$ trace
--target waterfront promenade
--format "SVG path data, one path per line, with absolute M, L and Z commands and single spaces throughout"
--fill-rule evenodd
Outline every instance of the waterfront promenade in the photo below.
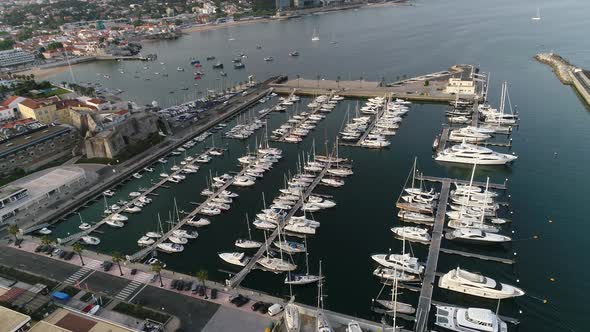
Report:
M 116 265 L 106 272 L 101 267 L 101 262 L 112 260 L 109 256 L 88 251 L 83 252 L 84 267 L 77 254 L 68 262 L 57 258 L 33 252 L 39 244 L 38 239 L 26 237 L 20 248 L 5 244 L 0 244 L 0 264 L 57 281 L 65 285 L 79 286 L 85 291 L 90 291 L 98 295 L 111 297 L 115 300 L 109 304 L 109 308 L 120 302 L 140 303 L 148 308 L 176 316 L 178 320 L 175 327 L 165 331 L 172 331 L 179 328 L 189 331 L 261 331 L 272 323 L 281 324 L 282 315 L 273 317 L 250 310 L 250 305 L 257 301 L 286 304 L 287 300 L 275 297 L 258 291 L 242 288 L 227 289 L 224 285 L 211 281 L 205 281 L 205 286 L 209 289 L 214 288 L 219 291 L 216 299 L 201 297 L 190 292 L 171 289 L 170 283 L 175 279 L 201 283 L 192 276 L 165 270 L 161 271 L 163 286 L 146 265 L 134 263 L 121 263 L 122 275 Z M 381 324 L 326 310 L 324 311 L 336 329 L 343 329 L 350 320 L 357 320 L 365 331 L 380 331 Z M 302 317 L 302 331 L 315 331 L 315 307 L 297 303 Z M 250 298 L 250 303 L 238 308 L 229 302 L 229 298 L 237 293 Z M 136 275 L 131 274 L 131 269 L 137 269 Z M 130 285 L 138 285 L 130 292 Z M 284 331 L 280 327 L 278 331 Z

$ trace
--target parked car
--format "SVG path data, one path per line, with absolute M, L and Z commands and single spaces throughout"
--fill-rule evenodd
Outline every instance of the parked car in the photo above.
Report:
M 174 279 L 171 282 L 169 287 L 171 288 L 169 289 L 175 289 L 179 281 L 180 280 Z
M 130 274 L 132 275 L 136 275 L 137 273 L 137 269 L 133 268 L 132 270 L 131 268 Z
M 182 280 L 178 280 L 178 282 L 176 286 L 176 290 L 182 290 L 185 282 Z
M 198 283 L 193 283 L 192 287 L 191 288 L 191 292 L 194 294 L 196 294 L 200 285 L 196 284 Z
M 47 246 L 46 247 L 44 251 L 44 253 L 49 254 L 51 254 L 53 252 L 54 248 L 54 247 L 49 245 Z
M 267 313 L 269 309 L 272 304 L 270 303 L 265 303 L 259 310 L 262 314 L 266 314 Z
M 36 247 L 34 251 L 37 253 L 42 252 L 44 252 L 45 249 L 45 245 L 40 245 Z
M 111 267 L 112 269 L 113 263 L 109 261 L 104 261 L 102 264 L 103 270 L 106 272 L 110 271 Z
M 67 261 L 71 260 L 75 254 L 75 253 L 71 251 L 69 252 L 68 252 L 66 256 L 63 258 Z
M 249 299 L 246 297 L 240 294 L 241 295 L 234 296 L 230 298 L 230 302 L 234 304 L 235 306 L 240 307 L 244 305 L 249 302 Z
M 55 256 L 59 257 L 60 255 L 63 251 L 62 249 L 56 248 L 52 251 L 52 255 Z
M 251 310 L 254 311 L 258 311 L 265 303 L 262 301 L 258 301 L 253 304 L 252 303 Z
M 268 313 L 271 317 L 276 315 L 282 312 L 284 309 L 283 305 L 276 303 L 275 303 L 268 308 Z
M 210 294 L 211 292 L 211 299 L 217 299 L 217 289 L 213 288 L 212 287 Z
M 68 253 L 69 252 L 63 250 L 59 253 L 58 257 L 61 259 L 63 259 Z
M 200 286 L 198 291 L 198 295 L 202 297 L 204 297 L 206 294 L 206 287 L 204 286 Z
M 186 281 L 183 286 L 183 290 L 186 291 L 192 290 L 191 289 L 193 282 L 191 281 Z

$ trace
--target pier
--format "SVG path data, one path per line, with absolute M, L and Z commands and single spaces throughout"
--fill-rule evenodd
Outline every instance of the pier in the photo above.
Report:
M 81 238 L 93 232 L 96 232 L 98 228 L 105 224 L 107 220 L 111 219 L 114 215 L 122 213 L 128 208 L 134 206 L 137 201 L 142 197 L 146 197 L 156 190 L 161 187 L 166 187 L 164 184 L 173 176 L 182 173 L 182 167 L 181 169 L 171 174 L 167 177 L 162 179 L 144 191 L 142 191 L 140 196 L 134 198 L 130 201 L 122 206 L 117 210 L 110 214 L 106 216 L 100 221 L 92 225 L 90 229 L 79 232 L 71 235 L 65 238 L 58 238 L 57 241 L 59 244 L 66 245 L 71 242 L 77 241 Z M 197 163 L 196 158 L 186 163 L 185 167 Z M 216 148 L 210 148 L 203 152 L 203 154 L 207 154 Z
M 357 142 L 355 143 L 344 142 L 340 140 L 338 145 L 347 146 L 361 146 L 361 145 L 374 128 L 376 124 L 383 115 L 383 114 L 387 108 L 387 103 L 384 104 L 384 105 L 380 107 L 378 111 L 373 117 L 370 124 L 369 125 L 365 131 L 361 136 Z
M 445 248 L 440 248 L 440 252 L 448 254 L 460 255 L 461 256 L 470 258 L 474 258 L 500 263 L 511 265 L 516 264 L 515 260 L 504 258 L 489 256 L 456 250 Z
M 322 105 L 318 105 L 317 107 L 306 113 L 308 114 L 296 124 L 292 127 L 283 135 L 279 138 L 275 139 L 272 139 L 273 141 L 287 143 L 293 143 L 286 140 L 284 139 L 287 138 L 295 130 L 310 118 L 312 115 L 317 113 L 320 109 Z M 333 92 L 329 92 L 328 100 L 330 100 L 333 96 Z M 293 89 L 292 93 L 288 96 L 290 97 L 294 95 L 297 89 Z
M 265 252 L 267 247 L 270 247 L 274 240 L 287 224 L 290 219 L 303 205 L 306 199 L 310 196 L 312 192 L 319 183 L 330 167 L 332 163 L 328 162 L 303 194 L 297 202 L 284 218 L 282 224 L 280 221 L 277 227 L 266 240 L 266 242 L 249 261 L 244 268 L 232 277 L 227 283 L 229 287 L 234 288 L 238 287 L 243 280 L 254 267 Z
M 419 180 L 431 182 L 436 182 L 443 183 L 448 180 L 455 184 L 470 185 L 470 180 L 452 179 L 450 180 L 446 178 L 434 177 L 432 176 L 416 175 L 416 180 Z M 502 184 L 494 183 L 489 182 L 489 189 L 507 190 L 507 179 Z M 472 185 L 481 187 L 485 187 L 487 183 L 483 182 L 473 181 Z
M 134 262 L 142 259 L 150 253 L 157 249 L 157 246 L 166 240 L 171 236 L 173 232 L 179 229 L 195 216 L 209 203 L 215 198 L 216 198 L 224 191 L 230 186 L 232 185 L 237 177 L 244 175 L 248 167 L 244 167 L 239 173 L 232 177 L 232 179 L 227 181 L 216 191 L 211 195 L 203 202 L 196 207 L 196 208 L 177 223 L 166 233 L 161 237 L 156 240 L 156 242 L 149 246 L 144 248 L 137 252 L 131 255 L 127 255 L 126 257 L 128 261 Z
M 342 81 L 339 76 L 336 80 L 323 79 L 319 76 L 315 79 L 305 79 L 301 78 L 291 79 L 284 82 L 270 84 L 276 93 L 285 94 L 289 94 L 293 89 L 297 89 L 298 94 L 315 96 L 314 95 L 328 94 L 333 91 L 344 97 L 357 98 L 368 98 L 389 95 L 393 98 L 399 98 L 407 100 L 429 102 L 440 102 L 445 103 L 455 100 L 456 96 L 453 94 L 445 92 L 449 78 L 457 76 L 466 71 L 471 70 L 470 66 L 453 66 L 448 70 L 415 77 L 387 84 L 383 81 L 366 81 L 361 77 L 357 80 L 350 79 Z M 469 99 L 473 97 L 465 97 Z
M 416 312 L 416 320 L 414 332 L 422 332 L 426 331 L 431 304 L 435 276 L 443 233 L 447 203 L 450 189 L 451 179 L 446 178 L 442 180 L 442 187 L 437 208 L 428 255 L 422 286 L 420 293 L 419 301 Z

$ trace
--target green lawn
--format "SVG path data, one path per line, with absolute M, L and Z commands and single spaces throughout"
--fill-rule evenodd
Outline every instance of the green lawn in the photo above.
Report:
M 56 96 L 68 93 L 72 92 L 71 91 L 61 88 L 56 88 L 56 89 L 46 93 L 38 94 L 40 95 L 35 95 L 35 98 L 47 98 L 52 96 Z

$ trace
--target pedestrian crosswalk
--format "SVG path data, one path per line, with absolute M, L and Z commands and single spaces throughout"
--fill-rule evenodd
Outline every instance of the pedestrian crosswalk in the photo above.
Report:
M 81 268 L 65 280 L 65 283 L 72 284 L 74 284 L 81 280 L 84 277 L 93 271 L 95 271 L 87 267 L 81 267 Z
M 124 301 L 134 293 L 139 287 L 143 285 L 144 284 L 136 280 L 132 281 L 115 296 L 115 298 L 120 299 L 118 300 Z

